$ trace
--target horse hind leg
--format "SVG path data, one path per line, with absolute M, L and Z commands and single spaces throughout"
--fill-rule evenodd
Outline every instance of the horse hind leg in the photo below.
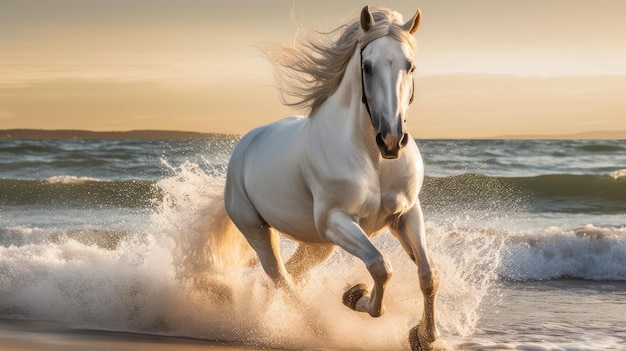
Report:
M 225 205 L 227 213 L 239 231 L 243 234 L 247 241 L 256 253 L 264 270 L 277 287 L 291 289 L 292 284 L 288 276 L 280 254 L 279 234 L 274 230 L 269 225 L 258 212 L 255 206 L 249 199 L 240 184 L 229 180 L 234 178 L 227 178 L 225 193 Z
M 283 263 L 280 253 L 279 232 L 278 232 L 266 224 L 255 225 L 257 226 L 242 227 L 242 232 L 250 244 L 257 253 L 260 262 L 265 272 L 271 279 L 277 288 L 287 293 L 287 302 L 293 307 L 303 312 L 303 320 L 307 330 L 311 332 L 317 337 L 328 337 L 328 333 L 324 325 L 319 322 L 316 317 L 317 315 L 316 310 L 311 307 L 308 302 L 301 298 L 294 287 L 291 277 Z M 302 271 L 305 267 L 302 263 L 298 264 L 301 259 L 304 259 L 304 255 L 300 258 L 301 253 L 290 265 L 293 268 L 297 267 Z M 314 257 L 319 259 L 323 250 L 321 250 L 319 255 Z
M 307 278 L 312 268 L 326 260 L 334 251 L 336 247 L 335 245 L 312 245 L 303 243 L 299 243 L 298 247 L 294 253 L 286 263 L 286 270 L 293 279 L 296 284 L 302 284 Z
M 265 272 L 273 282 L 277 288 L 284 289 L 290 292 L 293 288 L 293 284 L 287 272 L 280 253 L 280 242 L 279 233 L 264 223 L 251 226 L 247 226 L 240 229 L 249 243 L 258 255 L 261 264 Z

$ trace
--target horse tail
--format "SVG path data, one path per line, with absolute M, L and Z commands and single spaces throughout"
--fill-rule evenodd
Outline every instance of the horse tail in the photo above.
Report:
M 174 256 L 177 276 L 195 290 L 208 290 L 223 295 L 223 291 L 228 291 L 229 277 L 237 276 L 236 272 L 244 269 L 256 263 L 256 254 L 232 221 L 226 211 L 223 194 L 218 192 L 211 194 L 203 208 L 198 210 L 197 221 L 191 225 L 183 235 L 176 240 L 176 248 Z
M 250 261 L 255 261 L 256 254 L 243 235 L 236 227 L 226 210 L 223 196 L 218 199 L 216 206 L 216 213 L 210 215 L 210 222 L 207 231 L 204 257 L 208 259 L 213 267 L 219 269 L 226 269 L 247 267 L 255 263 Z

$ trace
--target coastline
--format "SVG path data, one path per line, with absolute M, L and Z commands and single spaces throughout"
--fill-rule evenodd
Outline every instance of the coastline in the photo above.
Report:
M 235 137 L 234 135 L 219 133 L 209 133 L 182 131 L 160 130 L 142 130 L 120 131 L 99 131 L 77 130 L 66 129 L 62 130 L 24 129 L 5 129 L 0 131 L 0 140 L 49 140 L 66 139 L 89 140 L 103 139 L 110 140 L 120 139 L 153 140 L 159 139 L 164 140 L 208 139 L 225 139 Z
M 222 139 L 235 138 L 239 136 L 234 134 L 164 130 L 141 130 L 119 131 L 97 131 L 64 129 L 56 130 L 34 129 L 0 129 L 0 140 L 55 140 L 64 139 L 87 140 L 125 140 L 129 139 L 140 140 L 177 140 L 200 139 Z M 626 140 L 626 130 L 619 130 L 617 131 L 592 131 L 569 134 L 560 134 L 504 135 L 489 137 L 470 137 L 462 139 L 490 140 L 499 140 L 503 139 L 512 140 L 558 140 L 563 139 L 598 140 Z M 423 137 L 415 134 L 414 138 L 425 140 L 454 140 L 460 138 L 432 137 Z

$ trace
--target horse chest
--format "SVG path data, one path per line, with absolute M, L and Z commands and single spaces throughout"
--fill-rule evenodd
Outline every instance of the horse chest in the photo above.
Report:
M 384 226 L 391 216 L 403 213 L 412 207 L 417 198 L 418 184 L 417 179 L 411 169 L 400 168 L 389 171 L 362 171 L 345 178 L 335 186 L 328 186 L 327 182 L 325 189 L 329 195 L 344 205 L 339 206 L 348 212 L 353 213 L 365 223 L 368 223 L 367 227 L 376 230 Z
M 380 194 L 380 212 L 387 214 L 396 214 L 404 211 L 410 207 L 410 202 L 406 193 L 401 191 L 388 191 Z
M 404 212 L 412 206 L 412 197 L 409 192 L 399 189 L 389 190 L 391 189 L 381 189 L 378 191 L 372 191 L 363 204 L 362 213 L 360 224 L 365 231 L 369 233 L 373 233 L 378 231 L 387 225 L 390 217 Z

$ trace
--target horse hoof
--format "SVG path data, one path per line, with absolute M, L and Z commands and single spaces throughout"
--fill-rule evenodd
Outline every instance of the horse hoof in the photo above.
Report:
M 233 303 L 234 298 L 232 288 L 228 286 L 225 284 L 220 283 L 215 285 L 211 287 L 211 291 L 213 294 L 217 302 L 222 303 Z
M 446 351 L 451 349 L 441 339 L 437 338 L 431 342 L 425 341 L 420 339 L 419 331 L 420 325 L 418 324 L 409 331 L 409 344 L 412 351 Z
M 343 295 L 342 301 L 344 305 L 348 307 L 353 310 L 356 310 L 356 304 L 359 299 L 368 294 L 369 289 L 368 289 L 367 285 L 361 283 L 354 286 L 346 291 Z
M 418 325 L 414 327 L 409 331 L 409 343 L 411 350 L 412 351 L 424 351 L 424 350 L 421 346 L 421 344 L 419 338 L 419 333 L 418 331 L 419 325 Z

